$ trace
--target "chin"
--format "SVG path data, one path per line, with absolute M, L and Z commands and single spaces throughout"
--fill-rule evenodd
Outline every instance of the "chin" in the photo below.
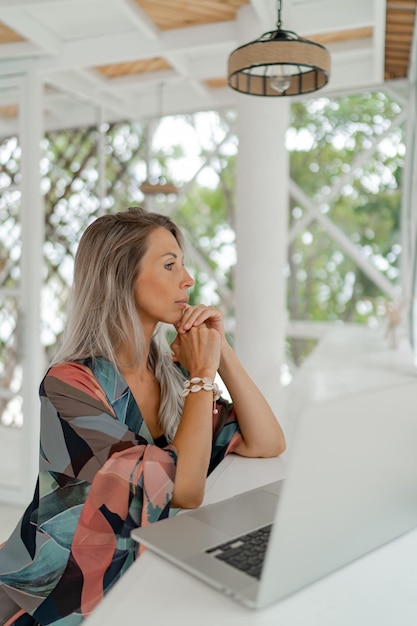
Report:
M 160 323 L 169 325 L 173 325 L 175 326 L 181 319 L 182 315 L 174 315 L 169 318 L 162 319 L 161 318 Z

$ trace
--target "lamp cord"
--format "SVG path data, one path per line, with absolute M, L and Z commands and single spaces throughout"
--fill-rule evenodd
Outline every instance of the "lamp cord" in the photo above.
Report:
M 281 0 L 277 0 L 277 9 L 278 13 L 277 22 L 277 30 L 281 30 Z

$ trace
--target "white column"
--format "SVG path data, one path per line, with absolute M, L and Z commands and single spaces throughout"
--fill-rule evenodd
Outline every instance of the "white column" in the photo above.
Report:
M 417 365 L 417 234 L 417 210 L 415 201 L 417 190 L 416 166 L 417 162 L 417 120 L 416 116 L 417 96 L 417 17 L 416 19 L 412 50 L 410 55 L 409 84 L 407 108 L 406 137 L 406 153 L 404 170 L 401 217 L 401 238 L 402 242 L 401 269 L 402 298 L 406 316 L 406 326 L 413 351 L 415 361 Z
M 276 400 L 280 385 L 280 372 L 283 361 L 286 323 L 286 293 L 284 272 L 287 256 L 288 184 L 289 170 L 285 139 L 289 118 L 289 98 L 273 98 L 253 96 L 237 93 L 239 146 L 237 159 L 236 198 L 236 211 L 237 263 L 235 271 L 235 302 L 236 320 L 235 347 L 237 354 L 272 406 L 276 409 Z M 262 34 L 262 30 L 254 34 L 253 29 L 254 17 L 250 6 L 240 9 L 238 24 L 242 44 Z
M 105 146 L 106 130 L 104 130 L 105 119 L 104 114 L 104 107 L 100 104 L 97 108 L 97 132 L 98 136 L 97 143 L 97 158 L 98 180 L 98 189 L 99 209 L 97 212 L 97 216 L 104 215 L 104 202 L 106 195 L 106 161 Z
M 41 154 L 40 143 L 43 133 L 42 80 L 34 68 L 23 77 L 20 104 L 20 128 L 22 191 L 21 210 L 22 238 L 22 306 L 21 321 L 22 327 L 21 338 L 22 342 L 23 386 L 22 390 L 24 423 L 23 432 L 23 502 L 28 503 L 32 495 L 38 471 L 40 405 L 38 391 L 45 367 L 44 352 L 41 342 L 41 324 L 40 319 L 41 291 L 43 283 L 43 252 L 45 215 L 41 189 L 40 162 Z

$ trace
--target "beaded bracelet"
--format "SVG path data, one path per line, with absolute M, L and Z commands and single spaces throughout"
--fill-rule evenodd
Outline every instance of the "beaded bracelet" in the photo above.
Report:
M 184 389 L 181 395 L 185 398 L 191 393 L 196 393 L 202 390 L 209 391 L 213 391 L 213 413 L 215 414 L 219 413 L 216 407 L 216 400 L 218 400 L 222 391 L 216 383 L 207 377 L 199 378 L 201 377 L 194 377 L 184 382 Z

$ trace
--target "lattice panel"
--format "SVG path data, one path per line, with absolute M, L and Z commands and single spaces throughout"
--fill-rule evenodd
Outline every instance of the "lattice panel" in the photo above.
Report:
M 46 286 L 43 296 L 44 325 L 42 338 L 50 358 L 55 351 L 55 345 L 64 327 L 68 299 L 71 285 L 74 255 L 80 235 L 100 210 L 100 200 L 105 211 L 117 210 L 125 207 L 131 180 L 129 169 L 141 150 L 141 137 L 131 132 L 126 124 L 120 133 L 113 127 L 108 129 L 104 137 L 105 146 L 104 183 L 100 184 L 98 171 L 100 167 L 98 155 L 99 132 L 96 128 L 78 129 L 48 134 L 45 139 L 45 166 L 43 171 L 45 194 L 46 224 L 46 241 L 44 249 L 46 266 Z
M 96 127 L 55 132 L 46 135 L 42 143 L 41 173 L 45 207 L 44 279 L 41 297 L 41 341 L 45 348 L 47 363 L 53 357 L 64 328 L 72 279 L 74 256 L 81 233 L 100 212 L 114 212 L 135 205 L 146 205 L 148 209 L 168 213 L 191 235 L 196 233 L 196 240 L 193 245 L 203 269 L 200 276 L 196 274 L 197 289 L 207 281 L 216 264 L 211 257 L 213 251 L 208 244 L 208 237 L 215 241 L 216 235 L 207 225 L 210 221 L 207 199 L 199 194 L 197 181 L 189 177 L 174 205 L 172 198 L 160 195 L 146 199 L 139 188 L 149 172 L 149 157 L 152 162 L 152 172 L 169 179 L 169 162 L 175 157 L 159 151 L 150 155 L 146 130 L 141 124 L 120 123 L 112 126 L 104 125 L 100 132 Z M 1 376 L 0 399 L 0 423 L 7 425 L 22 425 L 20 395 L 21 377 L 19 364 L 18 325 L 20 302 L 20 258 L 21 254 L 19 169 L 20 149 L 16 138 L 8 138 L 0 146 L 0 372 Z M 212 153 L 205 166 L 217 172 L 220 189 L 212 193 L 225 195 L 224 207 L 217 198 L 216 214 L 219 223 L 231 220 L 233 183 L 223 178 L 223 171 L 227 166 L 227 156 L 223 155 L 221 146 L 217 157 L 212 145 Z M 104 156 L 98 157 L 99 143 L 104 144 Z M 213 246 L 219 249 L 226 244 L 221 241 Z M 204 246 L 197 240 L 204 235 Z M 103 172 L 103 180 L 99 180 L 99 172 Z M 227 279 L 223 272 L 223 283 Z
M 0 145 L 0 381 L 0 412 L 2 423 L 19 423 L 20 403 L 16 395 L 21 387 L 20 368 L 18 364 L 18 345 L 17 332 L 20 297 L 20 264 L 21 250 L 19 212 L 21 194 L 18 186 L 20 182 L 20 149 L 17 139 L 12 137 L 3 140 Z

